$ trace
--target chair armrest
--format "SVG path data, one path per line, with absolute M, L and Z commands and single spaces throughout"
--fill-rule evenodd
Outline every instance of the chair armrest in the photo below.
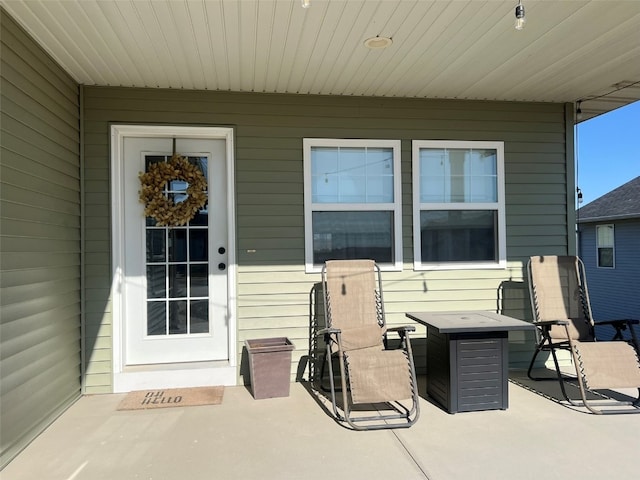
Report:
M 415 326 L 411 325 L 406 325 L 408 326 L 403 326 L 393 327 L 387 328 L 387 332 L 413 332 L 416 330 Z
M 640 320 L 638 319 L 616 319 L 618 320 L 614 320 L 596 321 L 593 323 L 596 325 L 610 325 L 618 327 L 618 326 L 631 325 L 635 325 L 640 324 Z
M 316 332 L 316 336 L 319 336 L 328 334 L 332 334 L 341 333 L 341 329 L 333 328 L 325 328 Z
M 545 321 L 534 321 L 532 325 L 537 326 L 543 327 L 557 325 L 569 325 L 570 323 L 569 321 L 565 320 L 549 320 Z

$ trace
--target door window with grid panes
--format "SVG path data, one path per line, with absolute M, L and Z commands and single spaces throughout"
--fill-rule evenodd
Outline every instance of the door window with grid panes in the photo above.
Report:
M 147 336 L 186 335 L 209 333 L 208 243 L 208 212 L 206 204 L 186 225 L 173 227 L 157 226 L 154 218 L 147 216 L 145 229 L 146 245 L 147 304 Z M 181 180 L 174 180 L 166 183 L 164 194 L 178 204 L 186 199 L 188 184 Z M 207 157 L 188 157 L 189 162 L 198 166 L 206 177 L 207 174 Z M 168 161 L 168 156 L 145 156 L 146 167 L 155 162 Z

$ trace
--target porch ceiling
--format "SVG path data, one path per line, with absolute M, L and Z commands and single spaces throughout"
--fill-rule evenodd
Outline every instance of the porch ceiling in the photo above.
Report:
M 43 0 L 1 0 L 6 9 L 79 83 L 89 85 L 362 96 L 471 99 L 548 102 L 574 102 L 581 99 L 584 120 L 640 99 L 640 1 L 594 0 L 524 0 L 527 23 L 523 31 L 513 29 L 515 0 L 419 0 L 311 0 L 311 8 L 301 9 L 300 0 L 89 0 L 73 1 Z M 363 45 L 366 38 L 385 35 L 394 41 L 387 49 L 371 50 Z

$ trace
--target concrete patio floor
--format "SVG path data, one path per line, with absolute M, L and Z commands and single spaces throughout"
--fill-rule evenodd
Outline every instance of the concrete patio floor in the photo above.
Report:
M 460 479 L 550 479 L 561 478 L 634 480 L 640 478 L 640 414 L 598 416 L 564 406 L 517 383 L 509 382 L 509 410 L 449 414 L 421 396 L 421 419 L 409 429 L 358 432 L 347 430 L 336 423 L 319 404 L 303 383 L 292 384 L 290 397 L 255 401 L 246 387 L 226 387 L 222 405 L 130 411 L 115 410 L 124 396 L 119 394 L 82 397 L 0 473 L 1 480 L 100 480 L 151 479 L 155 480 L 244 479 L 413 479 L 447 480 Z

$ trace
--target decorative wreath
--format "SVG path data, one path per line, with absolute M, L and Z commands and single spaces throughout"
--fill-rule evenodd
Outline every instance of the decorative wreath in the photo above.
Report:
M 144 214 L 156 219 L 158 226 L 173 226 L 184 225 L 190 221 L 195 215 L 207 202 L 207 182 L 201 170 L 195 165 L 190 163 L 187 158 L 176 153 L 168 162 L 158 162 L 150 165 L 146 173 L 140 173 L 141 190 L 139 194 L 140 201 L 145 204 Z M 187 197 L 184 201 L 176 203 L 164 193 L 167 183 L 174 180 L 182 180 L 188 183 L 188 187 L 186 191 Z

